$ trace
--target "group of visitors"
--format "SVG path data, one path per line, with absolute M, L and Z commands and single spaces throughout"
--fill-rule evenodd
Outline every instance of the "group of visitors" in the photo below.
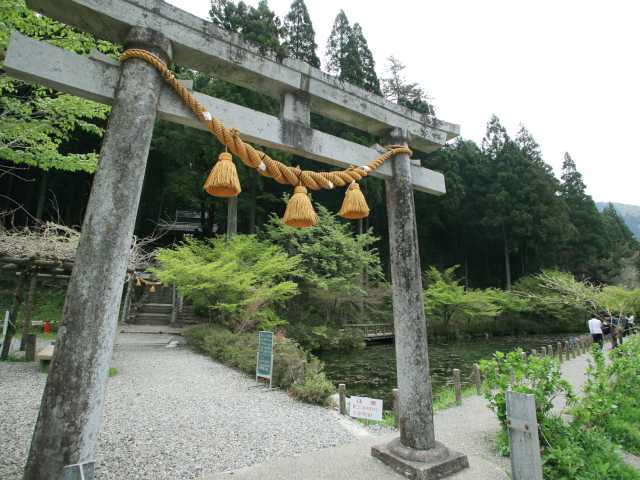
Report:
M 588 328 L 594 342 L 599 344 L 602 349 L 605 337 L 611 340 L 612 348 L 615 348 L 623 343 L 623 338 L 629 335 L 635 324 L 635 315 L 627 316 L 621 314 L 617 316 L 606 313 L 602 313 L 593 317 L 587 322 Z

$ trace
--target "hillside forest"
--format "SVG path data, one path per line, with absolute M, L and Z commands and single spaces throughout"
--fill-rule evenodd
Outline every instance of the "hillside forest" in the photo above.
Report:
M 606 310 L 611 298 L 639 285 L 640 245 L 614 205 L 596 206 L 569 151 L 564 156 L 561 175 L 557 179 L 531 132 L 523 125 L 515 132 L 507 131 L 497 116 L 490 117 L 482 143 L 460 138 L 431 154 L 414 153 L 424 167 L 444 173 L 448 194 L 439 197 L 415 192 L 421 262 L 425 278 L 428 317 L 438 325 L 436 332 L 478 332 L 544 331 L 550 326 L 572 331 L 594 309 L 593 302 L 585 300 L 619 288 L 597 306 Z M 297 231 L 280 222 L 290 190 L 237 164 L 243 191 L 238 200 L 238 236 L 226 242 L 227 200 L 208 196 L 201 187 L 223 147 L 208 133 L 158 120 L 154 133 L 136 226 L 136 236 L 149 236 L 176 218 L 176 211 L 193 211 L 200 225 L 189 237 L 169 232 L 160 238 L 156 275 L 165 282 L 174 282 L 205 315 L 213 315 L 237 329 L 272 328 L 287 324 L 308 347 L 318 347 L 330 323 L 390 320 L 387 213 L 383 180 L 368 177 L 361 186 L 372 212 L 367 219 L 350 223 L 336 217 L 343 196 L 337 191 L 312 194 L 321 222 L 314 228 Z M 81 225 L 109 111 L 109 107 L 13 79 L 0 69 L 0 206 L 4 228 L 36 227 L 48 220 L 75 228 Z M 210 20 L 223 29 L 240 34 L 266 57 L 299 59 L 385 99 L 437 119 L 438 110 L 424 87 L 408 80 L 402 60 L 394 56 L 377 66 L 365 36 L 366 26 L 338 11 L 323 59 L 319 59 L 312 21 L 303 0 L 294 0 L 286 17 L 279 19 L 264 0 L 253 6 L 231 0 L 211 0 Z M 116 59 L 122 48 L 34 13 L 20 0 L 4 0 L 0 6 L 0 51 L 5 51 L 12 30 L 83 55 L 95 49 Z M 177 77 L 193 81 L 193 90 L 277 116 L 280 101 L 226 82 L 216 76 L 171 65 Z M 311 127 L 369 146 L 381 141 L 371 135 L 314 114 Z M 318 163 L 267 148 L 270 156 L 290 165 L 321 169 Z M 626 299 L 625 310 L 635 310 L 635 299 Z M 305 294 L 305 303 L 294 300 Z

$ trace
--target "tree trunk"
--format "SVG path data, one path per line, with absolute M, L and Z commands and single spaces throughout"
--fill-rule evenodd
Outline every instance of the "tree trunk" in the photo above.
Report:
M 43 171 L 39 187 L 38 201 L 35 215 L 38 220 L 42 220 L 45 205 L 47 197 L 47 192 L 49 172 L 47 171 Z
M 505 270 L 506 286 L 506 290 L 511 290 L 511 276 L 510 255 L 508 241 L 506 231 L 503 226 L 503 238 L 504 254 Z
M 235 197 L 231 197 L 227 199 L 228 204 L 227 215 L 227 229 L 226 233 L 227 237 L 227 241 L 234 237 L 237 233 L 237 216 L 238 198 L 236 195 Z

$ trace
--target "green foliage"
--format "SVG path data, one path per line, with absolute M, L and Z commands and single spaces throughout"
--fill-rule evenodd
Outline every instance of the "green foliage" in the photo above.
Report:
M 321 363 L 317 358 L 301 349 L 295 341 L 287 338 L 280 340 L 276 340 L 274 347 L 274 369 L 273 385 L 288 390 L 293 397 L 312 403 L 324 403 L 329 396 L 335 392 L 333 384 L 327 380 Z M 184 332 L 189 343 L 218 361 L 237 368 L 250 375 L 255 375 L 257 344 L 257 335 L 253 333 L 233 333 L 226 329 L 219 327 L 197 327 Z
M 68 95 L 56 93 L 48 89 L 14 80 L 4 73 L 0 77 L 0 158 L 13 163 L 35 166 L 47 171 L 52 168 L 60 170 L 94 172 L 97 162 L 96 151 L 75 151 L 72 146 L 76 133 L 82 132 L 98 138 L 102 137 L 104 121 L 109 111 L 109 107 Z M 11 31 L 16 30 L 27 36 L 79 53 L 88 53 L 92 47 L 104 53 L 115 55 L 119 47 L 107 42 L 95 40 L 92 36 L 38 14 L 27 8 L 23 0 L 6 0 L 0 6 L 0 52 L 6 49 Z
M 496 317 L 501 311 L 501 306 L 497 303 L 498 292 L 490 289 L 486 290 L 466 290 L 453 275 L 459 266 L 453 266 L 441 272 L 431 266 L 425 274 L 427 286 L 424 293 L 425 312 L 428 320 L 437 330 L 452 334 L 461 326 L 469 326 L 470 322 L 479 317 Z
M 485 378 L 484 391 L 491 407 L 496 413 L 503 429 L 498 438 L 499 448 L 503 454 L 508 454 L 509 449 L 506 431 L 506 393 L 509 389 L 535 395 L 537 416 L 545 479 L 556 480 L 632 480 L 640 478 L 640 473 L 632 467 L 625 464 L 619 453 L 620 447 L 635 453 L 640 452 L 640 437 L 637 426 L 640 422 L 640 406 L 637 400 L 640 393 L 640 339 L 633 337 L 612 353 L 610 366 L 606 366 L 602 352 L 594 346 L 595 363 L 589 368 L 583 397 L 575 397 L 566 381 L 561 379 L 557 362 L 550 358 L 529 357 L 529 365 L 523 361 L 521 351 L 505 354 L 497 352 L 492 360 L 481 362 L 481 371 Z M 559 394 L 567 395 L 572 419 L 568 424 L 563 418 L 552 413 L 553 398 Z
M 280 246 L 290 255 L 301 258 L 298 273 L 300 278 L 299 287 L 304 302 L 293 300 L 287 304 L 287 316 L 292 329 L 310 342 L 305 346 L 314 349 L 318 344 L 327 345 L 336 340 L 333 334 L 323 339 L 323 329 L 347 323 L 359 323 L 354 318 L 374 316 L 382 301 L 380 290 L 377 286 L 383 278 L 379 255 L 373 245 L 378 240 L 370 232 L 354 236 L 348 224 L 339 220 L 336 216 L 320 205 L 316 204 L 319 220 L 315 226 L 303 229 L 292 228 L 285 225 L 279 217 L 272 216 L 260 234 L 260 238 Z M 295 327 L 299 322 L 313 328 L 305 331 L 304 327 Z M 347 340 L 349 335 L 339 335 Z
M 288 56 L 301 60 L 316 68 L 320 68 L 320 61 L 316 53 L 317 45 L 315 42 L 315 34 L 311 20 L 306 6 L 303 0 L 294 0 L 291 5 L 289 13 L 285 17 L 284 22 L 285 38 L 284 47 L 286 48 Z
M 299 257 L 287 255 L 281 247 L 258 240 L 253 235 L 239 235 L 228 241 L 221 237 L 202 241 L 189 238 L 175 248 L 160 249 L 157 256 L 160 266 L 153 271 L 160 280 L 166 283 L 175 283 L 182 294 L 197 306 L 205 306 L 227 315 L 232 328 L 237 331 L 253 330 L 261 321 L 270 326 L 278 323 L 275 307 L 293 296 L 297 293 L 297 284 L 289 279 L 296 274 L 300 261 Z
M 114 367 L 110 367 L 108 370 L 108 377 L 114 377 L 119 373 L 117 368 Z
M 561 393 L 572 399 L 573 393 L 570 384 L 562 379 L 558 363 L 551 357 L 530 356 L 527 362 L 523 358 L 522 349 L 507 353 L 496 352 L 491 360 L 483 360 L 480 364 L 481 372 L 485 380 L 483 386 L 485 396 L 489 402 L 489 406 L 494 410 L 503 428 L 507 428 L 506 401 L 506 392 L 510 390 L 521 393 L 534 395 L 536 403 L 536 414 L 539 424 L 543 424 L 545 419 L 549 418 L 553 405 L 553 399 Z
M 584 396 L 572 410 L 576 423 L 583 428 L 595 428 L 608 437 L 611 442 L 618 444 L 631 453 L 640 454 L 640 404 L 639 400 L 640 396 L 640 337 L 636 336 L 626 337 L 624 344 L 611 351 L 610 362 L 606 365 L 603 352 L 594 346 L 593 353 L 594 362 L 588 367 L 587 380 L 584 389 Z

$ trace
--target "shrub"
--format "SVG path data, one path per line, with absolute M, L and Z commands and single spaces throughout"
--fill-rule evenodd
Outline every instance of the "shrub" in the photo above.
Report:
M 333 384 L 327 380 L 322 364 L 316 357 L 306 352 L 293 340 L 286 338 L 276 341 L 274 348 L 274 367 L 272 383 L 276 386 L 287 390 L 294 397 L 307 402 L 322 404 L 335 390 Z M 235 367 L 248 374 L 255 374 L 257 346 L 257 335 L 253 333 L 234 333 L 222 327 L 196 327 L 186 331 L 185 336 L 190 344 L 224 364 Z

